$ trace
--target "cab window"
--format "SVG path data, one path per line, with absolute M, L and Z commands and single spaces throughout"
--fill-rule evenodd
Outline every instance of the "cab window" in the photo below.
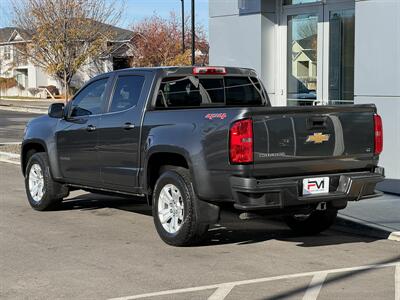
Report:
M 169 108 L 213 106 L 263 106 L 268 103 L 268 99 L 264 89 L 257 78 L 244 76 L 235 76 L 213 77 L 209 78 L 205 76 L 200 77 L 194 76 L 189 76 L 185 77 L 166 77 L 161 83 L 158 93 L 156 103 L 156 108 Z
M 101 114 L 106 100 L 106 90 L 108 79 L 104 78 L 93 82 L 86 86 L 73 100 L 72 105 L 70 117 L 74 117 L 85 116 L 92 115 Z
M 126 75 L 128 76 L 119 76 L 117 81 L 110 108 L 109 112 L 116 112 L 126 110 L 137 105 L 142 89 L 144 81 L 144 76 Z

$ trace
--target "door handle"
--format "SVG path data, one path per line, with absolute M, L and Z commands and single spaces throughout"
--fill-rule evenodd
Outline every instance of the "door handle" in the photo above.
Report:
M 130 130 L 134 128 L 135 126 L 135 125 L 129 122 L 128 122 L 124 124 L 123 127 L 125 130 Z
M 88 125 L 86 129 L 87 131 L 91 132 L 96 130 L 96 126 L 92 125 Z

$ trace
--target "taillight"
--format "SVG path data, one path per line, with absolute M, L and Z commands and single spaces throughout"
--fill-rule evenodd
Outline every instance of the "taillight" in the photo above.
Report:
M 245 119 L 234 122 L 230 130 L 230 163 L 240 164 L 249 163 L 253 162 L 253 125 L 251 119 Z
M 226 69 L 227 68 L 221 67 L 194 67 L 193 70 L 193 74 L 196 75 L 223 75 L 227 74 Z
M 379 155 L 382 152 L 383 148 L 383 130 L 382 121 L 381 117 L 377 114 L 375 114 L 374 117 L 374 151 L 375 155 Z

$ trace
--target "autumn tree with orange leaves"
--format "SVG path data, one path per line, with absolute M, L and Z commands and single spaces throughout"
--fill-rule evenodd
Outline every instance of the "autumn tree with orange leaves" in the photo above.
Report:
M 175 14 L 171 13 L 169 18 L 163 18 L 157 15 L 154 15 L 132 26 L 132 30 L 136 35 L 132 41 L 134 50 L 134 55 L 131 61 L 132 67 L 159 66 L 172 66 L 191 65 L 191 32 L 189 24 L 190 19 L 188 17 L 185 22 L 185 40 L 186 50 L 182 53 L 182 24 Z M 204 28 L 198 25 L 196 28 L 196 63 L 205 65 L 208 64 L 208 55 L 209 47 Z

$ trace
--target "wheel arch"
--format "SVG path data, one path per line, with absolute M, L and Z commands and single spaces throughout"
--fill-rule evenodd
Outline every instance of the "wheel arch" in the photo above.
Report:
M 21 148 L 21 169 L 24 176 L 25 176 L 26 170 L 27 165 L 30 158 L 30 157 L 36 153 L 43 152 L 44 152 L 48 153 L 46 144 L 43 141 L 39 140 L 31 140 L 24 142 Z
M 152 204 L 151 197 L 155 184 L 160 174 L 161 168 L 166 165 L 177 166 L 182 167 L 188 169 L 192 176 L 191 161 L 183 151 L 169 149 L 169 150 L 152 151 L 147 157 L 144 169 L 143 184 L 144 189 L 147 196 L 148 202 L 150 206 Z

